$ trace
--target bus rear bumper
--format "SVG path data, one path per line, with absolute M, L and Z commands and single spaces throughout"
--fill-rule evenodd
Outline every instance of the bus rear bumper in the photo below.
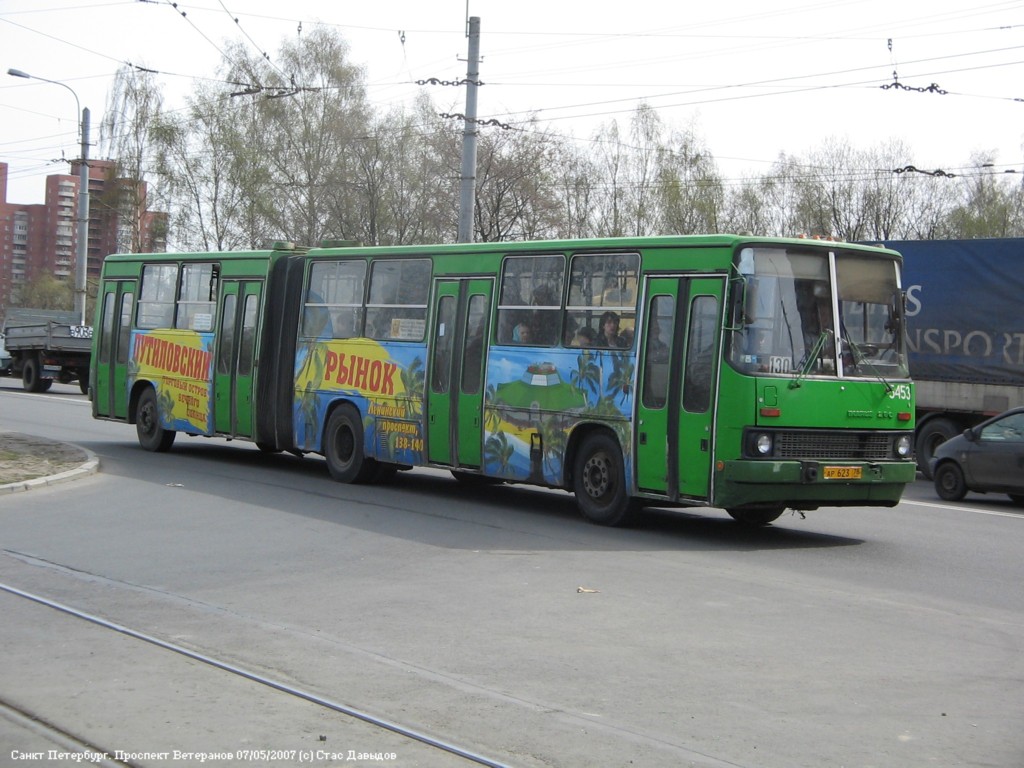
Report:
M 818 506 L 893 506 L 899 502 L 905 485 L 914 481 L 916 476 L 916 463 L 912 461 L 888 462 L 750 461 L 737 460 L 718 463 L 715 481 L 715 506 L 730 508 L 749 506 L 781 505 L 797 509 L 812 509 Z

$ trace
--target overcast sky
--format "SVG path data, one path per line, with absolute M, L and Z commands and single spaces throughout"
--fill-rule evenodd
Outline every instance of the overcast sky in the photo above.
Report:
M 898 138 L 910 147 L 904 165 L 962 173 L 974 153 L 996 154 L 996 172 L 1024 170 L 1024 2 L 984 2 L 971 7 L 962 0 L 779 0 L 720 0 L 702 4 L 651 0 L 573 2 L 569 0 L 379 0 L 373 3 L 342 0 L 75 0 L 0 0 L 0 160 L 11 165 L 8 202 L 42 203 L 45 175 L 69 172 L 60 159 L 79 156 L 76 102 L 65 87 L 6 76 L 9 67 L 68 85 L 92 114 L 92 157 L 103 156 L 98 131 L 115 71 L 125 62 L 157 71 L 165 89 L 165 108 L 181 107 L 195 78 L 214 78 L 227 40 L 237 40 L 273 62 L 282 42 L 322 24 L 333 25 L 350 45 L 351 62 L 365 67 L 370 101 L 382 111 L 410 101 L 426 79 L 459 80 L 466 76 L 466 15 L 481 19 L 479 117 L 513 125 L 534 113 L 546 125 L 585 142 L 598 125 L 617 119 L 624 128 L 638 103 L 646 100 L 669 126 L 696 131 L 728 174 L 765 172 L 781 152 L 804 155 L 834 137 L 866 150 Z M 429 90 L 440 110 L 464 111 L 463 89 L 437 86 Z

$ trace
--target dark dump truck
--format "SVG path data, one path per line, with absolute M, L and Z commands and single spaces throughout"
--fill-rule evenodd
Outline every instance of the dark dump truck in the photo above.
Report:
M 990 416 L 1024 404 L 1024 239 L 976 239 L 960 240 L 884 241 L 884 245 L 904 255 L 903 286 L 906 296 L 911 375 L 916 385 L 917 413 L 916 448 L 919 468 L 928 475 L 927 464 L 939 444 Z
M 4 322 L 5 345 L 12 358 L 11 376 L 21 376 L 24 390 L 31 392 L 43 392 L 49 389 L 54 380 L 64 383 L 78 382 L 82 392 L 87 394 L 91 353 L 92 327 L 81 324 L 79 316 L 72 312 L 34 309 L 11 309 Z

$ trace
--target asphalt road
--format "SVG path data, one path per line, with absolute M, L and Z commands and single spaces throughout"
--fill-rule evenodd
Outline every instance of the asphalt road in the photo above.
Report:
M 0 764 L 14 756 L 78 748 L 132 765 L 349 765 L 452 766 L 473 764 L 463 755 L 422 743 L 423 735 L 501 766 L 899 766 L 1024 766 L 1024 515 L 1002 497 L 971 496 L 959 505 L 943 504 L 922 480 L 897 509 L 834 509 L 784 517 L 765 530 L 745 531 L 718 510 L 698 514 L 651 512 L 635 530 L 608 530 L 582 522 L 566 494 L 524 488 L 465 489 L 440 471 L 405 472 L 387 487 L 333 484 L 321 459 L 263 455 L 250 445 L 181 437 L 168 455 L 152 455 L 138 448 L 132 427 L 92 421 L 86 401 L 73 386 L 31 396 L 0 378 L 0 429 L 70 440 L 100 456 L 100 473 L 72 483 L 0 497 Z M 39 597 L 118 625 L 111 629 L 28 598 Z M 392 731 L 337 710 L 345 708 L 398 727 Z M 266 683 L 296 687 L 305 699 Z

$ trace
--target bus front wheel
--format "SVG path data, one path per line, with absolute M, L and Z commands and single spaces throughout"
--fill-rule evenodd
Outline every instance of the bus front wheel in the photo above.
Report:
M 760 527 L 768 525 L 780 517 L 784 513 L 784 508 L 770 508 L 766 509 L 730 509 L 726 510 L 731 517 L 738 522 L 746 526 L 755 527 Z
M 171 448 L 177 432 L 163 428 L 160 419 L 156 393 L 153 388 L 147 387 L 140 397 L 136 417 L 136 425 L 138 441 L 143 448 L 152 452 L 165 452 Z
M 324 435 L 324 455 L 332 478 L 339 482 L 348 483 L 364 483 L 372 479 L 376 470 L 376 461 L 364 455 L 363 428 L 359 412 L 351 404 L 343 404 L 334 410 L 329 418 Z
M 593 523 L 610 526 L 621 526 L 629 523 L 634 511 L 634 506 L 627 493 L 625 474 L 621 450 L 613 438 L 603 433 L 596 433 L 586 437 L 576 455 L 573 476 L 573 488 L 577 504 L 584 517 Z

